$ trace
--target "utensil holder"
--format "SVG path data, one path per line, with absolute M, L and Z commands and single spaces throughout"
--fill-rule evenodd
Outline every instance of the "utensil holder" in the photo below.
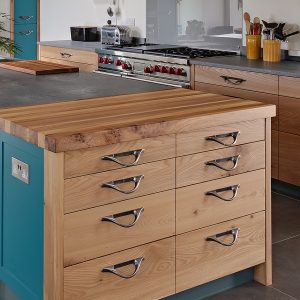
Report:
M 280 62 L 281 60 L 281 41 L 277 40 L 264 40 L 263 45 L 263 60 L 266 62 Z
M 261 35 L 247 35 L 246 38 L 246 53 L 247 59 L 256 60 L 260 59 L 261 55 Z

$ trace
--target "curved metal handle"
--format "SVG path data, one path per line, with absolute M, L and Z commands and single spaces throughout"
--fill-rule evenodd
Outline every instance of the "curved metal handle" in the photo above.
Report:
M 227 171 L 232 171 L 236 169 L 238 165 L 239 160 L 241 156 L 239 155 L 235 156 L 221 159 L 218 159 L 206 162 L 206 165 L 210 166 L 214 166 L 222 170 Z M 232 160 L 233 166 L 232 168 L 226 168 L 221 165 L 220 164 L 220 163 L 227 162 Z
M 240 185 L 235 185 L 231 186 L 207 192 L 206 195 L 214 196 L 215 197 L 224 201 L 225 201 L 229 202 L 234 200 L 237 196 Z M 226 198 L 220 195 L 220 193 L 225 192 L 227 191 L 231 191 L 233 192 L 233 196 L 230 198 Z
M 20 31 L 19 34 L 23 36 L 29 36 L 35 31 L 31 30 L 27 30 L 25 31 Z
M 211 136 L 207 137 L 206 140 L 211 141 L 217 142 L 218 143 L 224 146 L 230 147 L 236 145 L 238 138 L 238 136 L 241 134 L 239 133 L 241 132 L 237 131 L 235 132 L 234 132 L 223 134 Z M 228 138 L 228 137 L 232 137 L 233 138 L 233 142 L 231 144 L 227 144 L 227 143 L 221 141 L 221 139 Z
M 109 155 L 104 156 L 100 159 L 104 160 L 108 160 L 116 163 L 120 165 L 125 167 L 129 167 L 137 165 L 140 159 L 142 154 L 144 153 L 144 149 L 140 149 L 138 150 L 128 151 L 126 152 Z M 123 157 L 127 157 L 128 156 L 134 156 L 134 161 L 131 163 L 125 163 L 119 160 L 119 158 Z
M 62 52 L 60 53 L 62 58 L 68 58 L 72 57 L 72 54 L 68 53 L 64 53 Z
M 229 247 L 233 246 L 237 241 L 240 230 L 240 228 L 234 228 L 234 229 L 221 233 L 211 236 L 206 238 L 207 241 L 212 241 L 224 246 Z M 232 235 L 233 237 L 233 241 L 230 243 L 225 243 L 218 239 L 221 237 L 226 236 L 228 235 Z
M 232 77 L 228 76 L 225 76 L 221 75 L 220 77 L 224 79 L 225 82 L 235 85 L 239 85 L 245 82 L 246 82 L 246 80 L 241 78 Z
M 19 16 L 19 19 L 26 21 L 28 21 L 32 19 L 34 17 L 32 16 Z
M 108 272 L 113 274 L 119 277 L 126 279 L 130 279 L 136 276 L 140 269 L 141 265 L 144 260 L 144 257 L 140 257 L 129 261 L 114 265 L 106 267 L 102 269 L 102 272 Z M 132 274 L 126 275 L 121 273 L 116 270 L 119 268 L 121 268 L 133 264 L 135 268 L 135 270 Z
M 136 209 L 130 211 L 119 213 L 108 216 L 102 218 L 101 221 L 106 221 L 111 222 L 121 227 L 126 228 L 130 228 L 134 226 L 138 221 L 142 213 L 144 212 L 144 207 Z M 127 224 L 122 224 L 117 221 L 117 218 L 123 217 L 128 215 L 132 215 L 134 216 L 134 220 L 132 223 L 125 225 Z
M 104 187 L 111 188 L 115 190 L 124 194 L 129 194 L 133 193 L 138 190 L 139 187 L 141 182 L 144 178 L 144 175 L 139 175 L 141 176 L 137 176 L 129 178 L 113 181 L 105 183 L 101 186 Z M 126 183 L 128 183 L 131 182 L 135 184 L 134 188 L 130 190 L 123 190 L 118 187 L 118 185 Z

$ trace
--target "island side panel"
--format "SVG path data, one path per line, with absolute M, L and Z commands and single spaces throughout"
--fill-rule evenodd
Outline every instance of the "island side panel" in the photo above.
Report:
M 64 153 L 57 154 L 45 150 L 44 155 L 44 190 L 45 194 L 44 199 L 45 203 L 44 212 L 44 249 L 44 300 L 64 300 L 63 290 L 64 280 L 63 275 L 64 265 L 63 226 L 63 207 L 64 185 Z

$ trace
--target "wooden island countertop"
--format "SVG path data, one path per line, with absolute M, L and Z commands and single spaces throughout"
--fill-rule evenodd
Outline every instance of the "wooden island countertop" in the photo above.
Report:
M 175 89 L 163 91 L 109 97 L 29 106 L 0 109 L 0 128 L 5 132 L 52 152 L 62 152 L 118 143 L 163 135 L 179 133 L 227 123 L 238 122 L 268 117 L 275 116 L 275 106 L 263 104 L 259 102 L 247 101 L 224 96 L 182 89 Z

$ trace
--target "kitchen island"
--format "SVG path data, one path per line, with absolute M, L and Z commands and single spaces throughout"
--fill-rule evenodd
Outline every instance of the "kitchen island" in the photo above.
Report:
M 36 77 L 0 70 L 1 100 L 16 103 L 15 107 L 0 109 L 2 165 L 2 226 L 2 262 L 0 272 L 1 279 L 15 290 L 22 299 L 73 300 L 120 299 L 158 299 L 179 293 L 174 299 L 189 299 L 182 292 L 201 285 L 210 290 L 196 295 L 199 299 L 228 286 L 229 280 L 239 282 L 241 276 L 248 276 L 248 269 L 254 270 L 254 279 L 262 284 L 271 285 L 271 222 L 270 183 L 271 117 L 275 116 L 275 106 L 211 94 L 122 79 L 91 74 L 85 91 L 78 87 L 84 74 Z M 23 77 L 13 82 L 7 81 L 6 92 L 2 93 L 2 81 L 13 78 Z M 14 84 L 24 92 L 28 91 L 25 98 L 13 88 Z M 101 94 L 101 88 L 112 93 Z M 92 81 L 97 82 L 93 90 Z M 60 81 L 66 84 L 64 89 Z M 43 87 L 46 91 L 43 99 Z

